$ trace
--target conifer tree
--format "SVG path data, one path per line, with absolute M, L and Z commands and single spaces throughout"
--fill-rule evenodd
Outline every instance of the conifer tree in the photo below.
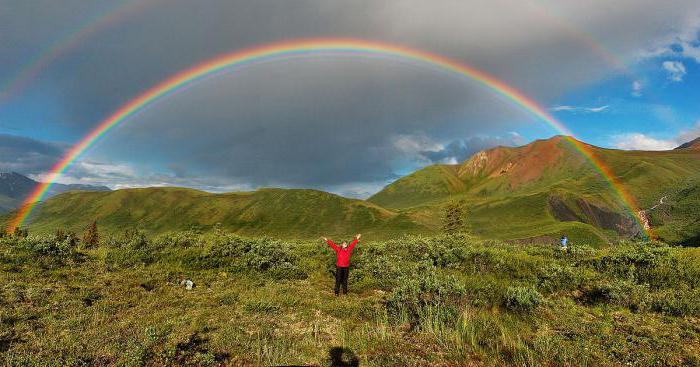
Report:
M 83 236 L 83 243 L 89 247 L 93 247 L 98 245 L 99 241 L 99 235 L 98 230 L 97 223 L 98 222 L 94 221 L 88 227 L 86 231 Z

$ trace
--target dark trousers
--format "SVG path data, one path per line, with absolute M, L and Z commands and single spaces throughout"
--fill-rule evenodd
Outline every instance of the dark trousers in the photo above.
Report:
M 338 295 L 340 290 L 341 284 L 343 289 L 343 294 L 347 294 L 348 290 L 348 285 L 349 267 L 337 267 L 336 271 L 335 282 L 335 294 Z

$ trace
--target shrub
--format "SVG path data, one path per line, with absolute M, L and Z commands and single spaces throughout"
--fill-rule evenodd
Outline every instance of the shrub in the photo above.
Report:
M 571 258 L 576 259 L 581 259 L 588 258 L 592 256 L 596 253 L 596 250 L 590 246 L 581 244 L 581 245 L 575 244 L 577 245 L 569 245 L 565 255 Z
M 570 290 L 577 289 L 582 283 L 584 276 L 582 273 L 583 269 L 578 269 L 565 265 L 560 265 L 556 263 L 551 263 L 543 267 L 538 275 L 538 289 L 545 292 L 554 292 L 564 290 Z
M 428 262 L 437 267 L 442 268 L 454 268 L 460 265 L 467 258 L 468 252 L 468 245 L 474 240 L 466 234 L 455 234 L 453 235 L 445 235 L 436 237 L 406 236 L 399 239 L 390 241 L 386 243 L 386 248 L 393 252 L 399 252 L 407 255 L 406 260 L 421 261 Z
M 294 260 L 293 256 L 285 244 L 265 239 L 257 241 L 251 243 L 244 256 L 245 265 L 249 268 L 260 271 L 264 271 L 290 263 Z
M 233 235 L 218 235 L 218 234 L 208 239 L 204 249 L 187 260 L 187 265 L 196 269 L 211 269 L 223 267 L 237 267 L 244 270 L 245 265 L 240 263 L 243 257 L 254 245 L 255 240 L 247 239 Z
M 39 238 L 35 237 L 33 238 L 28 238 L 23 241 L 23 245 L 38 255 L 47 256 L 64 257 L 66 258 L 71 256 L 75 249 L 75 242 L 67 238 L 60 241 L 51 238 L 43 237 Z
M 652 302 L 652 309 L 655 311 L 675 316 L 683 317 L 684 316 L 696 316 L 700 315 L 700 290 L 696 289 L 686 289 L 684 290 L 671 290 L 658 293 L 654 295 L 654 299 Z
M 653 284 L 658 283 L 659 278 L 655 275 L 656 269 L 663 268 L 673 267 L 676 260 L 671 254 L 671 249 L 672 248 L 654 243 L 638 243 L 640 244 L 625 245 L 615 248 L 611 253 L 602 257 L 594 262 L 594 265 L 599 271 L 606 272 L 614 276 L 633 280 L 640 283 L 649 283 Z
M 426 308 L 432 309 L 441 308 L 454 311 L 456 306 L 462 302 L 462 297 L 466 292 L 464 285 L 459 282 L 454 276 L 446 276 L 438 273 L 435 268 L 428 268 L 424 270 L 411 275 L 401 277 L 399 281 L 399 285 L 392 291 L 387 300 L 386 305 L 389 314 L 395 317 L 399 317 L 403 316 L 407 317 L 412 324 L 417 324 L 421 315 L 425 313 Z
M 202 236 L 194 231 L 188 230 L 188 231 L 168 233 L 160 236 L 154 239 L 153 241 L 156 246 L 160 248 L 181 249 L 188 248 L 201 244 L 202 240 Z
M 397 285 L 401 277 L 411 273 L 415 267 L 415 264 L 404 261 L 400 256 L 394 255 L 372 255 L 369 251 L 364 253 L 360 260 L 354 263 L 354 268 L 350 273 L 353 283 L 359 282 L 363 282 L 373 287 L 385 290 L 389 290 Z
M 648 309 L 650 298 L 648 285 L 639 285 L 627 280 L 616 279 L 608 281 L 600 281 L 584 290 L 584 295 L 590 302 L 597 303 L 606 303 L 626 307 L 633 311 L 640 311 Z
M 538 307 L 543 302 L 543 296 L 538 291 L 533 288 L 524 286 L 507 287 L 504 301 L 507 308 L 514 311 L 521 311 L 526 312 L 531 311 Z
M 131 267 L 137 265 L 147 265 L 156 261 L 158 257 L 158 253 L 160 249 L 153 246 L 144 233 L 137 230 L 127 230 L 121 239 L 111 238 L 106 241 L 107 245 L 113 248 L 107 254 L 105 260 L 109 265 L 118 266 Z

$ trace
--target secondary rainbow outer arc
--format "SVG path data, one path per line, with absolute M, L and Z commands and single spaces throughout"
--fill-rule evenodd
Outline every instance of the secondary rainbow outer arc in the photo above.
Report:
M 13 78 L 11 78 L 0 86 L 0 104 L 5 103 L 25 88 L 56 60 L 72 49 L 77 47 L 94 34 L 99 32 L 119 22 L 125 17 L 135 12 L 140 11 L 153 3 L 146 3 L 141 0 L 129 0 L 121 3 L 115 1 L 115 5 L 106 11 L 98 15 L 91 18 L 80 27 L 55 42 L 17 72 Z
M 615 178 L 611 171 L 592 152 L 589 147 L 573 138 L 573 134 L 560 122 L 552 116 L 542 107 L 519 91 L 493 76 L 467 65 L 440 55 L 381 42 L 350 39 L 313 39 L 311 40 L 295 40 L 264 45 L 219 56 L 178 73 L 149 89 L 114 112 L 68 151 L 59 162 L 54 165 L 42 182 L 28 197 L 8 227 L 8 232 L 23 225 L 36 205 L 41 201 L 54 182 L 66 171 L 77 158 L 113 128 L 157 100 L 176 91 L 201 78 L 237 65 L 267 58 L 300 55 L 309 53 L 340 52 L 386 55 L 427 63 L 468 78 L 506 98 L 563 134 L 576 150 L 589 160 L 602 176 L 608 182 L 635 219 L 642 230 L 646 231 L 641 224 L 636 203 L 633 198 Z

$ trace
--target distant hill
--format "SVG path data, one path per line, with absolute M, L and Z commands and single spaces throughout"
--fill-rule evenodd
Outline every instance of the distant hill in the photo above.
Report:
M 700 137 L 688 142 L 683 144 L 676 148 L 676 150 L 685 149 L 687 149 L 700 150 Z
M 136 227 L 153 233 L 194 227 L 211 228 L 219 222 L 224 229 L 248 235 L 267 235 L 283 237 L 307 237 L 343 235 L 358 231 L 383 238 L 398 233 L 432 233 L 441 231 L 443 214 L 447 205 L 458 205 L 464 211 L 464 229 L 481 237 L 521 242 L 554 240 L 565 233 L 573 242 L 593 244 L 642 235 L 632 212 L 621 203 L 617 189 L 622 189 L 634 198 L 640 209 L 648 211 L 652 224 L 662 239 L 684 244 L 700 233 L 695 208 L 700 201 L 693 193 L 677 194 L 679 188 L 691 185 L 700 170 L 700 150 L 684 148 L 668 151 L 625 151 L 587 146 L 588 150 L 611 171 L 618 186 L 614 188 L 565 138 L 559 136 L 518 147 L 499 147 L 483 151 L 456 165 L 432 165 L 397 180 L 366 201 L 350 199 L 315 190 L 262 189 L 253 192 L 214 194 L 189 189 L 159 188 L 120 190 L 109 192 L 70 192 L 47 200 L 38 207 L 30 221 L 30 231 L 46 232 L 61 228 L 79 231 L 94 219 L 107 231 L 114 232 Z M 664 197 L 673 195 L 675 205 L 666 217 L 659 218 L 652 209 Z
M 34 189 L 40 183 L 16 172 L 8 172 L 6 173 L 0 173 L 0 213 L 7 212 L 18 207 L 22 202 Z M 47 197 L 51 197 L 64 192 L 73 191 L 109 191 L 109 187 L 101 186 L 71 184 L 67 185 L 63 184 L 54 184 L 47 193 Z
M 282 237 L 307 238 L 311 237 L 349 235 L 355 231 L 377 235 L 391 235 L 399 232 L 418 233 L 428 230 L 404 214 L 382 208 L 376 205 L 359 200 L 349 199 L 321 191 L 294 189 L 262 189 L 251 192 L 216 194 L 181 188 L 145 188 L 119 190 L 108 192 L 71 192 L 62 194 L 43 203 L 33 216 L 31 228 L 33 232 L 52 232 L 56 227 L 81 232 L 92 220 L 97 220 L 103 230 L 114 233 L 121 232 L 127 228 L 138 228 L 148 232 L 161 232 L 194 228 L 210 229 L 219 224 L 223 229 L 247 235 L 266 235 Z

